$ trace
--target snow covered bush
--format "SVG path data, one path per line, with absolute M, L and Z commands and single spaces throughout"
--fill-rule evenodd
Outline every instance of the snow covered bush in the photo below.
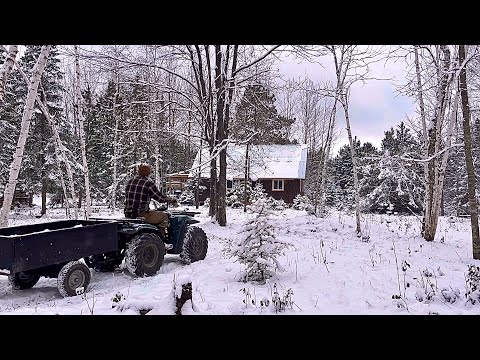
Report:
M 245 264 L 246 268 L 245 272 L 241 274 L 240 281 L 247 282 L 252 281 L 261 283 L 265 283 L 265 280 L 271 277 L 275 274 L 275 270 L 284 271 L 277 259 L 278 256 L 283 255 L 284 250 L 292 244 L 276 239 L 275 234 L 275 230 L 270 219 L 271 211 L 267 202 L 265 199 L 259 199 L 248 208 L 253 212 L 257 214 L 256 217 L 248 221 L 245 225 L 243 231 L 246 235 L 232 247 L 231 253 L 231 257 L 235 257 L 241 264 Z
M 311 205 L 311 201 L 310 200 L 307 196 L 298 194 L 297 195 L 293 200 L 293 204 L 292 207 L 296 210 L 306 210 L 306 206 Z
M 195 204 L 195 194 L 193 190 L 187 188 L 187 189 L 183 191 L 180 195 L 179 199 L 179 203 L 183 205 L 191 205 Z
M 202 205 L 206 208 L 208 208 L 210 205 L 210 198 L 206 198 L 204 202 L 204 205 Z
M 262 183 L 258 182 L 259 183 L 256 183 L 252 190 L 250 195 L 250 199 L 252 203 L 258 200 L 259 199 L 263 199 L 267 198 L 267 194 L 264 189 Z
M 185 190 L 181 193 L 179 199 L 179 203 L 183 205 L 194 205 L 195 203 L 195 195 L 197 188 L 198 180 L 199 179 L 195 178 L 187 181 Z M 200 185 L 199 184 L 198 189 L 199 197 L 203 192 L 203 191 L 207 190 L 206 186 Z
M 468 270 L 466 278 L 466 291 L 465 296 L 468 302 L 474 304 L 480 301 L 480 267 L 470 264 L 468 266 Z
M 288 206 L 283 199 L 281 199 L 277 200 L 272 197 L 268 197 L 265 199 L 267 206 L 270 208 L 268 209 L 279 211 L 285 210 Z

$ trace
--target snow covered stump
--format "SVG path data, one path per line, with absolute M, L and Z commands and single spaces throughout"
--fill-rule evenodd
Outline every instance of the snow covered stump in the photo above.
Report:
M 181 311 L 185 303 L 189 300 L 192 304 L 193 309 L 192 290 L 192 283 L 190 277 L 184 277 L 175 281 L 174 282 L 174 286 L 173 290 L 175 303 L 175 309 L 176 307 L 175 314 L 178 315 L 182 315 Z

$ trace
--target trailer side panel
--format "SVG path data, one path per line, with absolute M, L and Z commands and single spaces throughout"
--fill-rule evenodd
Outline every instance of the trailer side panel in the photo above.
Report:
M 117 223 L 113 222 L 83 221 L 77 221 L 73 227 L 50 230 L 46 229 L 42 232 L 21 235 L 14 240 L 12 273 L 34 269 L 55 264 L 59 264 L 89 256 L 117 250 L 118 246 Z

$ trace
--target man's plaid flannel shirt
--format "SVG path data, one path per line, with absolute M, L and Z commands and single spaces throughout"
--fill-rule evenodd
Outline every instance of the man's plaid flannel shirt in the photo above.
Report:
M 137 175 L 127 183 L 125 192 L 126 196 L 125 208 L 124 211 L 126 216 L 131 217 L 137 217 L 140 213 L 148 211 L 151 198 L 162 203 L 167 201 L 167 197 L 160 192 L 153 181 L 146 177 L 139 176 Z

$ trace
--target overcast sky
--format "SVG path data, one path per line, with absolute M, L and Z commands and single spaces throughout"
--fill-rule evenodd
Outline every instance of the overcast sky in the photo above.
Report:
M 357 136 L 362 143 L 368 141 L 379 147 L 385 131 L 397 125 L 407 117 L 413 117 L 415 113 L 415 105 L 413 99 L 399 94 L 394 85 L 400 83 L 405 83 L 405 61 L 389 62 L 385 68 L 383 61 L 371 65 L 372 77 L 379 78 L 392 78 L 396 80 L 369 80 L 366 84 L 356 83 L 352 87 L 349 110 L 353 136 Z M 320 58 L 321 64 L 291 59 L 277 65 L 280 73 L 297 78 L 307 76 L 316 83 L 321 83 L 327 80 L 335 81 L 335 74 L 333 62 L 331 55 Z M 341 132 L 341 136 L 333 151 L 335 151 L 348 142 L 344 113 L 342 107 L 337 112 L 337 127 Z

